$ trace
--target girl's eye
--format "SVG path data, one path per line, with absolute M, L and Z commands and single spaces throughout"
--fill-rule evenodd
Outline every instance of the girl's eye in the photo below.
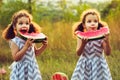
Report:
M 26 25 L 29 25 L 29 23 L 26 23 Z
M 91 20 L 88 20 L 87 23 L 91 23 Z
M 19 25 L 22 25 L 24 23 L 20 22 Z
M 93 21 L 96 23 L 99 21 L 95 20 Z

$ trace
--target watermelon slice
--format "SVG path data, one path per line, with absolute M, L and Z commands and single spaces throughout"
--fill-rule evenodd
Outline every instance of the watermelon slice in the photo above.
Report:
M 42 33 L 25 33 L 19 32 L 20 37 L 25 40 L 27 40 L 29 38 L 34 39 L 34 43 L 39 43 L 43 41 L 44 40 L 46 40 L 46 36 Z
M 68 80 L 68 76 L 64 73 L 60 72 L 55 72 L 52 77 L 52 80 Z
M 85 37 L 89 39 L 87 40 L 96 40 L 104 38 L 104 35 L 109 33 L 109 31 L 108 27 L 103 27 L 98 30 L 93 31 L 89 31 L 85 32 L 77 31 L 75 33 L 78 38 L 84 38 Z

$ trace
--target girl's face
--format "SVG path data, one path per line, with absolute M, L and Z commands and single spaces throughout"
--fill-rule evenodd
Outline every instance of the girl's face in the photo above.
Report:
M 30 22 L 28 17 L 22 17 L 18 18 L 16 26 L 17 32 L 26 33 L 29 31 L 29 26 L 30 28 L 29 24 L 30 26 Z
M 97 30 L 98 26 L 98 19 L 97 15 L 90 14 L 86 16 L 85 22 L 84 26 L 87 31 L 90 31 Z

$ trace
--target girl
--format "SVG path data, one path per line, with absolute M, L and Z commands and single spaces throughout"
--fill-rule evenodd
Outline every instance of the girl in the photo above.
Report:
M 26 41 L 20 38 L 18 34 L 19 32 L 19 31 L 31 33 L 32 32 L 40 32 L 40 27 L 36 24 L 32 22 L 32 17 L 26 10 L 22 10 L 17 12 L 13 15 L 12 20 L 10 25 L 8 25 L 8 27 L 3 31 L 3 35 L 2 33 L 4 39 L 8 40 L 10 45 L 11 50 L 13 59 L 14 59 L 14 63 L 11 66 L 11 71 L 12 69 L 10 76 L 10 80 L 42 80 L 42 79 L 39 69 L 35 56 L 36 55 L 40 54 L 44 51 L 47 46 L 47 40 L 44 40 L 42 43 L 41 47 L 37 48 L 33 42 L 34 40 L 29 38 L 29 39 L 26 40 Z
M 103 39 L 88 41 L 88 39 L 84 37 L 85 38 L 79 39 L 78 37 L 77 42 L 77 46 L 76 51 L 78 56 L 80 56 L 81 54 L 81 56 L 78 61 L 75 69 L 71 78 L 71 80 L 112 80 L 112 79 L 109 68 L 108 69 L 108 65 L 106 61 L 106 60 L 103 55 L 103 51 L 106 55 L 110 55 L 111 49 L 109 42 L 109 35 L 107 34 L 105 34 L 105 38 Z M 81 18 L 81 22 L 78 22 L 78 23 L 74 25 L 74 34 L 77 31 L 83 31 L 81 32 L 88 31 L 92 31 L 102 28 L 100 27 L 104 27 L 107 25 L 105 24 L 100 21 L 100 17 L 99 13 L 95 10 L 94 9 L 90 9 L 85 11 L 84 11 Z

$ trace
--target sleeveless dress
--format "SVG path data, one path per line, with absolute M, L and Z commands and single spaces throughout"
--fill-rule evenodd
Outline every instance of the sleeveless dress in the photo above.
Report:
M 112 80 L 112 79 L 108 65 L 105 58 L 104 58 L 102 45 L 101 45 L 103 41 L 102 39 L 98 39 L 100 40 L 89 41 L 86 45 L 81 56 L 78 61 L 75 69 L 72 75 L 71 80 Z
M 26 53 L 22 58 L 21 60 L 16 62 L 14 61 L 10 67 L 11 71 L 10 76 L 10 80 L 42 80 L 41 74 L 40 73 L 39 68 L 37 64 L 36 57 L 35 59 L 34 45 L 30 47 L 29 47 L 27 51 L 26 52 Z M 20 48 L 18 49 L 22 49 L 25 43 L 25 41 L 18 37 L 14 37 L 16 38 L 10 39 Z

